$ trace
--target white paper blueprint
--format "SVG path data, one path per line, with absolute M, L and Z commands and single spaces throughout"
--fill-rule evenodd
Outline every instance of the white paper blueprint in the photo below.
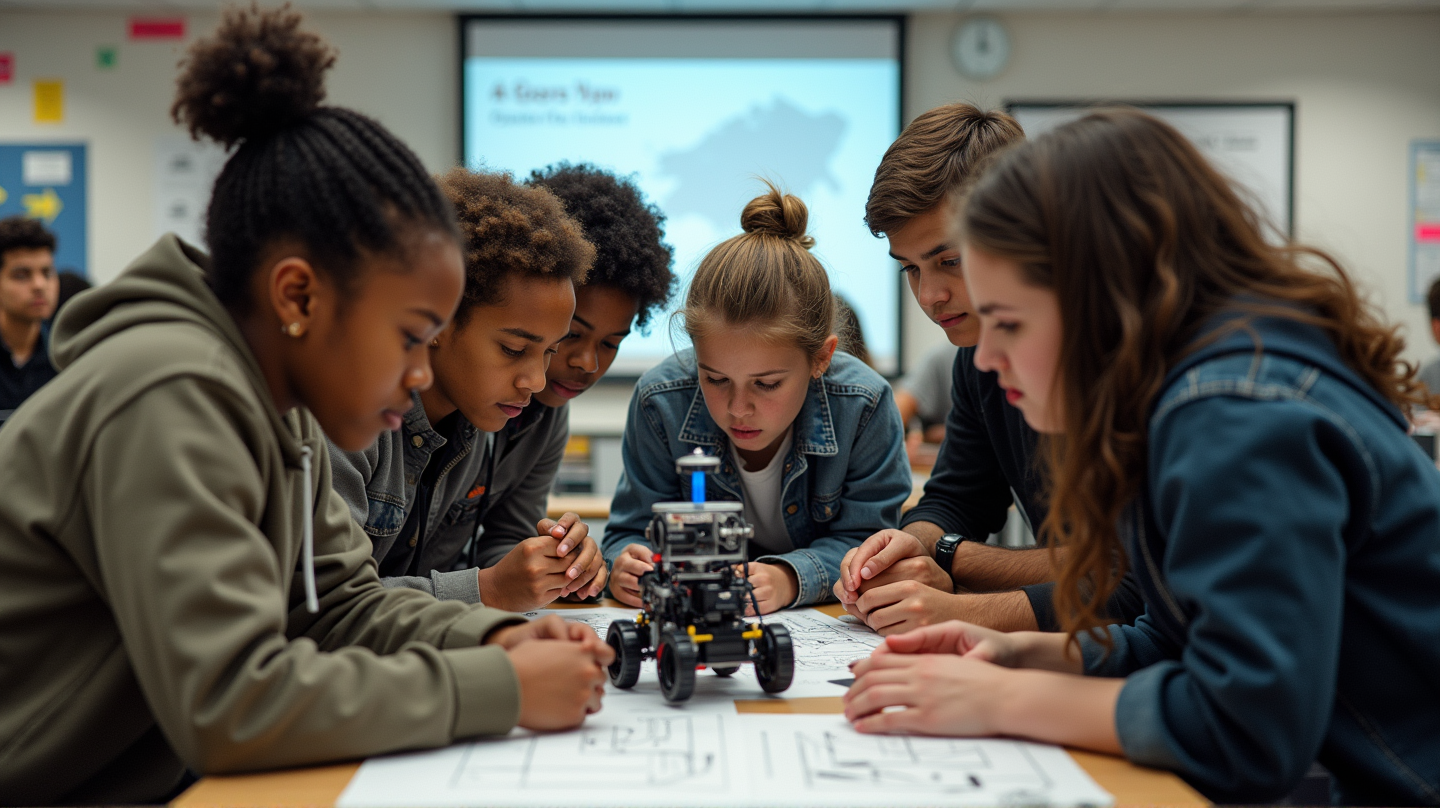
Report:
M 459 808 L 463 806 L 585 806 L 591 808 L 694 806 L 705 808 L 780 806 L 843 808 L 1010 805 L 1105 806 L 1114 802 L 1060 748 L 1005 740 L 944 739 L 856 734 L 840 716 L 748 715 L 691 712 L 675 709 L 631 709 L 627 706 L 589 718 L 580 730 L 550 734 L 513 733 L 506 738 L 471 742 L 433 751 L 367 760 L 341 796 L 337 808 Z
M 924 806 L 1107 806 L 1114 802 L 1060 747 L 1011 740 L 921 737 L 859 734 L 841 716 L 753 715 L 738 716 L 747 750 L 752 794 L 776 805 L 870 808 Z

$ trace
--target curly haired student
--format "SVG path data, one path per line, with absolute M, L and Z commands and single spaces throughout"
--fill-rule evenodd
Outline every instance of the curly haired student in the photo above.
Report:
M 69 303 L 54 330 L 53 356 L 63 371 L 0 431 L 0 737 L 0 803 L 29 804 L 161 803 L 191 776 L 313 764 L 441 745 L 466 736 L 573 727 L 598 707 L 610 650 L 586 627 L 552 618 L 540 621 L 381 585 L 368 541 L 332 488 L 326 440 L 357 450 L 399 425 L 413 394 L 432 381 L 427 344 L 444 329 L 461 297 L 465 269 L 451 207 L 413 153 L 377 122 L 351 110 L 321 105 L 332 51 L 288 10 L 261 10 L 228 10 L 217 32 L 196 42 L 186 57 L 172 114 L 192 131 L 233 149 L 216 183 L 206 217 L 209 255 L 167 234 L 112 282 Z
M 439 597 L 524 612 L 575 592 L 596 593 L 605 585 L 604 565 L 595 541 L 574 513 L 546 520 L 546 497 L 565 442 L 566 422 L 547 409 L 535 409 L 531 398 L 545 389 L 547 368 L 570 333 L 576 298 L 575 284 L 584 280 L 596 253 L 557 199 L 544 189 L 518 184 L 509 174 L 454 169 L 440 178 L 440 187 L 456 208 L 462 239 L 467 277 L 455 319 L 428 344 L 435 384 L 416 393 L 400 427 L 358 453 L 331 446 L 335 485 L 374 544 L 374 556 L 386 585 L 416 588 Z

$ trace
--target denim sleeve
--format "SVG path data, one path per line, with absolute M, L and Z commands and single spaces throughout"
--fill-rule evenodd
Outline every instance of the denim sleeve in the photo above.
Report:
M 1106 616 L 1123 624 L 1131 624 L 1145 612 L 1145 603 L 1132 566 L 1120 580 L 1116 589 L 1106 601 L 1104 612 Z M 1053 581 L 1021 587 L 1035 615 L 1038 631 L 1053 632 L 1060 630 L 1059 620 L 1054 607 L 1053 594 L 1055 585 Z
M 681 492 L 679 479 L 668 459 L 673 455 L 669 446 L 668 432 L 658 411 L 646 405 L 639 385 L 633 394 L 622 438 L 622 473 L 612 500 L 609 520 L 600 546 L 607 566 L 611 566 L 625 547 L 633 543 L 650 547 L 645 538 L 645 530 L 651 519 L 653 503 L 664 501 L 681 501 L 689 498 Z M 646 462 L 647 458 L 662 458 L 661 462 Z
M 946 419 L 946 431 L 930 477 L 924 487 L 924 493 L 918 504 L 904 515 L 902 526 L 922 521 L 940 526 L 945 532 L 956 533 L 981 541 L 1003 528 L 1013 498 L 1010 487 L 1000 463 L 978 399 L 965 371 L 971 352 L 961 349 L 952 370 L 951 407 Z
M 833 599 L 832 587 L 839 578 L 840 563 L 848 551 L 858 546 L 877 530 L 894 527 L 898 522 L 900 509 L 913 487 L 909 464 L 904 448 L 904 432 L 890 387 L 886 385 L 875 403 L 868 407 L 853 436 L 839 435 L 839 439 L 852 441 L 839 513 L 827 526 L 825 535 L 818 536 L 806 547 L 782 554 L 762 557 L 758 561 L 782 561 L 795 569 L 800 586 L 793 606 L 809 605 Z
M 1108 649 L 1099 641 L 1087 633 L 1078 634 L 1085 675 L 1100 677 L 1123 677 L 1154 664 L 1179 657 L 1180 649 L 1166 640 L 1163 634 L 1155 629 L 1147 614 L 1143 614 L 1131 625 L 1111 625 L 1105 628 L 1112 646 Z
M 1162 559 L 1153 559 L 1174 606 L 1151 603 L 1151 609 L 1173 608 L 1189 616 L 1184 647 L 1176 659 L 1158 662 L 1129 675 L 1116 706 L 1116 727 L 1124 753 L 1138 763 L 1176 770 L 1215 800 L 1264 799 L 1281 796 L 1302 777 L 1321 746 L 1335 697 L 1346 555 L 1342 530 L 1351 516 L 1353 486 L 1368 486 L 1368 480 L 1347 479 L 1341 469 L 1366 469 L 1364 450 L 1331 414 L 1303 401 L 1213 396 L 1181 405 L 1150 431 L 1150 491 L 1158 524 L 1166 541 Z

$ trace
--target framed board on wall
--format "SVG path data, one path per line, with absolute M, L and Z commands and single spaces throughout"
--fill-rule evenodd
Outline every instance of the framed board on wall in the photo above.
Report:
M 485 14 L 460 17 L 462 158 L 468 167 L 509 170 L 519 177 L 560 161 L 587 162 L 630 178 L 666 218 L 664 229 L 680 282 L 669 310 L 680 306 L 693 268 L 715 244 L 740 232 L 740 211 L 763 190 L 762 177 L 801 197 L 809 208 L 809 232 L 834 287 L 856 310 L 873 364 L 884 374 L 904 371 L 901 319 L 903 284 L 883 240 L 874 238 L 860 223 L 876 164 L 901 130 L 905 18 L 892 15 L 547 15 Z M 655 318 L 653 329 L 626 337 L 606 379 L 635 378 L 685 344 L 665 311 Z
M 1417 140 L 1410 143 L 1409 208 L 1409 297 L 1411 303 L 1425 303 L 1429 285 L 1440 275 L 1440 140 Z
M 88 277 L 87 220 L 87 146 L 82 143 L 0 143 L 0 218 L 22 215 L 41 220 L 57 237 L 55 265 L 58 270 L 72 270 Z
M 1248 191 L 1280 238 L 1293 237 L 1294 177 L 1294 129 L 1295 111 L 1294 102 L 1244 102 L 1089 100 L 1012 101 L 1004 105 L 1031 138 L 1102 107 L 1120 105 L 1139 108 L 1171 124 L 1198 146 L 1214 165 Z

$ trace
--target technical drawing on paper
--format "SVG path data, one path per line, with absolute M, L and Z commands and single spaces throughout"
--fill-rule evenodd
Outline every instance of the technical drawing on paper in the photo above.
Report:
M 939 800 L 952 805 L 1110 805 L 1114 800 L 1096 785 L 1061 748 L 1008 740 L 912 737 L 861 734 L 834 716 L 771 716 L 749 715 L 737 717 L 745 728 L 743 737 L 757 781 L 751 792 L 772 794 L 777 804 L 789 802 L 822 805 L 883 806 L 909 805 Z
M 795 649 L 795 666 L 798 673 L 804 671 L 844 671 L 850 662 L 866 657 L 884 640 L 868 628 L 854 627 L 821 613 L 808 610 L 780 612 L 769 617 L 788 626 Z
M 634 619 L 640 610 L 614 607 L 599 607 L 580 609 L 542 609 L 525 613 L 526 617 L 533 620 L 544 616 L 555 615 L 569 621 L 583 623 L 590 626 L 602 640 L 606 638 L 610 622 L 619 619 Z
M 1047 789 L 1051 784 L 1048 778 L 1020 749 L 1010 761 L 993 760 L 994 750 L 979 748 L 972 742 L 956 739 L 923 739 L 899 736 L 857 735 L 826 731 L 816 734 L 798 731 L 794 737 L 806 784 L 813 789 L 877 788 L 890 792 L 898 790 L 923 790 L 927 793 L 953 794 L 969 792 L 1003 783 L 1007 788 Z
M 623 789 L 647 789 L 673 787 L 724 790 L 729 776 L 724 743 L 724 726 L 718 715 L 650 714 L 629 714 L 608 721 L 595 717 L 575 733 L 543 734 L 492 742 L 481 741 L 472 744 L 457 766 L 451 782 L 452 788 L 469 790 L 477 786 L 496 789 L 593 789 L 600 787 Z

